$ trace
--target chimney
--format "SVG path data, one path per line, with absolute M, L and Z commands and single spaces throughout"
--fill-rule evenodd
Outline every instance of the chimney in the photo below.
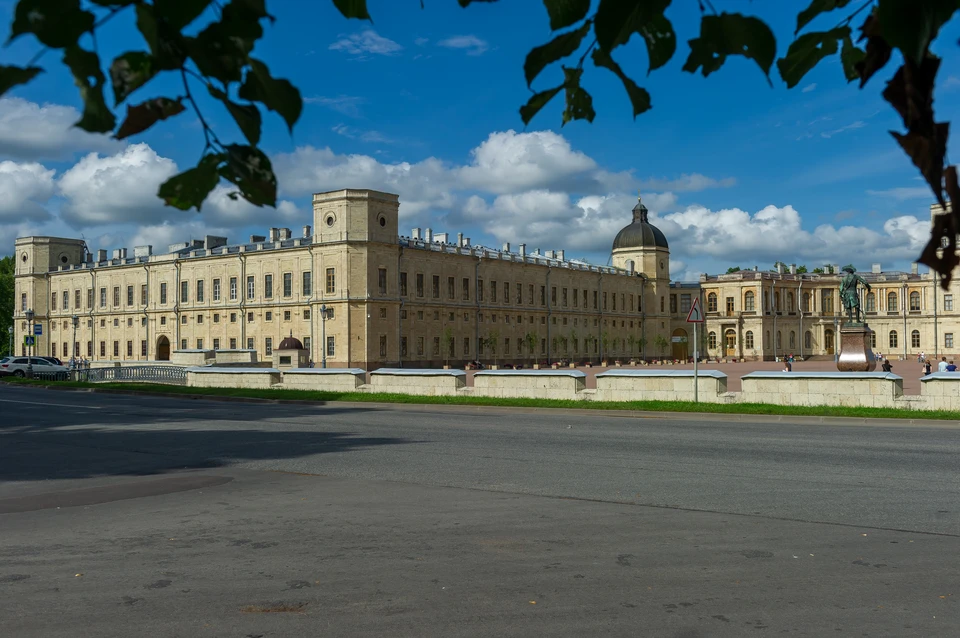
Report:
M 288 240 L 292 238 L 292 232 L 290 228 L 280 228 L 280 240 Z
M 127 259 L 127 248 L 121 248 L 113 250 L 113 259 Z
M 776 270 L 778 274 L 783 274 L 784 272 L 784 266 L 782 262 L 777 262 L 776 266 Z
M 839 265 L 835 264 L 832 267 L 832 273 L 834 274 L 838 274 L 840 273 L 840 269 Z
M 460 248 L 461 247 L 465 246 L 464 241 L 464 237 L 463 233 L 457 233 L 457 244 Z
M 302 231 L 303 229 L 303 238 L 310 238 L 312 235 L 312 227 L 309 225 L 304 225 Z
M 757 268 L 759 267 L 755 265 L 753 268 L 753 271 L 756 272 L 760 269 Z
M 790 267 L 789 272 L 794 275 L 797 274 L 797 268 L 796 264 L 791 264 Z
M 504 252 L 509 253 L 510 251 L 511 246 L 509 242 L 505 242 L 502 247 L 502 252 Z
M 138 258 L 143 257 L 147 257 L 152 255 L 152 246 L 147 245 L 145 246 L 140 246 L 134 247 L 134 256 Z
M 564 261 L 565 254 L 564 250 L 561 250 L 557 252 L 557 257 L 560 261 Z
M 227 237 L 222 237 L 207 235 L 204 240 L 204 248 L 209 250 L 223 246 L 227 244 Z
M 526 244 L 522 242 L 519 246 L 519 254 L 522 256 L 526 256 Z
M 269 241 L 272 242 L 278 241 L 277 240 L 279 233 L 279 229 L 277 228 L 270 228 L 269 231 Z
M 881 263 L 873 263 L 871 268 L 871 272 L 875 274 L 881 274 L 882 270 Z
M 433 243 L 433 232 L 431 228 L 426 228 L 425 235 L 425 242 L 428 243 Z
M 915 262 L 911 264 L 911 274 L 916 275 L 920 274 L 919 273 L 919 264 Z
M 448 233 L 437 233 L 435 236 L 437 242 L 440 243 L 444 244 L 448 243 L 449 237 Z
M 411 232 L 411 238 L 415 240 L 419 240 L 422 239 L 421 234 L 421 229 L 419 228 L 413 228 Z
M 103 262 L 107 260 L 107 250 L 103 249 L 98 249 L 96 255 L 96 260 L 99 264 L 99 262 Z
M 470 237 L 466 237 L 465 239 L 464 237 L 464 246 L 467 247 L 471 246 L 471 239 Z
M 249 243 L 253 244 L 265 242 L 266 238 L 265 236 L 257 235 L 251 235 L 250 237 L 250 241 Z

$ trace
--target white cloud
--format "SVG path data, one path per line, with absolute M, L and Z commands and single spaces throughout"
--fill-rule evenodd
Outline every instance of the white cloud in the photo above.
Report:
M 149 145 L 140 143 L 128 147 L 115 155 L 101 156 L 96 153 L 89 153 L 59 178 L 58 185 L 61 195 L 67 199 L 61 209 L 61 217 L 70 224 L 78 227 L 123 222 L 148 222 L 183 213 L 165 206 L 157 196 L 158 186 L 178 172 L 176 164 L 170 159 L 158 156 Z
M 682 174 L 679 178 L 671 179 L 655 179 L 641 180 L 640 185 L 642 189 L 655 191 L 666 190 L 677 192 L 691 192 L 704 190 L 712 188 L 725 188 L 734 186 L 736 182 L 735 178 L 714 179 L 698 173 Z
M 845 132 L 862 128 L 866 126 L 865 122 L 859 120 L 833 130 L 821 132 L 820 137 L 828 139 L 835 135 Z
M 811 83 L 811 84 L 804 86 L 801 90 L 802 93 L 808 93 L 813 91 L 817 88 L 817 84 L 815 83 Z
M 268 227 L 285 223 L 297 224 L 302 220 L 307 220 L 309 215 L 300 211 L 292 202 L 284 200 L 278 201 L 276 208 L 258 207 L 239 197 L 234 200 L 229 197 L 229 193 L 236 191 L 236 187 L 219 184 L 209 195 L 203 206 L 201 213 L 205 223 L 233 229 L 252 224 Z
M 899 187 L 882 190 L 867 190 L 867 195 L 889 198 L 899 202 L 910 199 L 927 199 L 932 201 L 933 197 L 932 190 L 928 187 L 924 186 L 922 187 Z
M 113 152 L 122 147 L 122 143 L 103 135 L 88 133 L 72 126 L 80 117 L 80 113 L 73 107 L 50 104 L 40 105 L 18 97 L 0 99 L 0 154 L 14 158 L 36 160 L 43 159 L 62 160 L 78 152 L 100 151 Z
M 387 38 L 381 36 L 371 29 L 367 29 L 359 33 L 343 36 L 329 46 L 329 50 L 341 50 L 350 54 L 363 57 L 366 53 L 382 55 L 396 55 L 403 49 L 401 45 Z
M 365 142 L 374 143 L 391 144 L 396 141 L 377 131 L 373 130 L 361 131 L 343 124 L 339 124 L 331 128 L 332 131 L 340 135 L 349 139 L 356 139 Z
M 3 196 L 0 200 L 0 224 L 30 221 L 41 221 L 51 217 L 43 205 L 54 195 L 54 172 L 37 163 L 18 164 L 12 161 L 1 161 L 0 166 L 0 192 Z
M 317 96 L 304 98 L 303 101 L 308 104 L 319 104 L 347 116 L 357 118 L 361 116 L 359 106 L 367 101 L 364 97 L 340 95 L 335 97 Z
M 488 50 L 489 46 L 485 40 L 473 35 L 460 35 L 447 38 L 438 42 L 437 45 L 447 48 L 465 50 L 468 55 L 476 56 L 481 55 Z
M 419 37 L 414 40 L 414 44 L 417 46 L 422 46 L 426 45 L 429 41 L 429 39 L 424 37 Z

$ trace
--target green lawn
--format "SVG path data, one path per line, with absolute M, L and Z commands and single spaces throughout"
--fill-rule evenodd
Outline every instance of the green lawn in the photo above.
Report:
M 746 403 L 722 404 L 658 401 L 613 402 L 481 397 L 470 396 L 458 397 L 440 397 L 352 392 L 334 392 L 289 390 L 199 388 L 145 383 L 116 383 L 52 382 L 5 377 L 1 381 L 21 385 L 36 385 L 55 388 L 94 388 L 100 392 L 121 391 L 126 392 L 133 391 L 153 394 L 252 398 L 256 399 L 325 402 L 333 401 L 518 407 L 531 408 L 671 412 L 848 417 L 873 418 L 960 420 L 960 411 L 927 411 L 887 408 L 838 407 L 830 406 L 806 407 Z

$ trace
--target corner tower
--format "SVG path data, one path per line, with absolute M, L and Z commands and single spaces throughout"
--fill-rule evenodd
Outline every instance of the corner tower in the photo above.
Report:
M 639 196 L 638 201 L 633 210 L 633 221 L 619 232 L 614 240 L 612 248 L 612 263 L 614 267 L 635 271 L 642 274 L 649 280 L 662 280 L 669 283 L 669 246 L 663 232 L 648 222 L 648 210 Z

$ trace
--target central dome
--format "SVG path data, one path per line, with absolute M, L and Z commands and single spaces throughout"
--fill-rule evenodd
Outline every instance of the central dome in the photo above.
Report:
M 276 350 L 300 350 L 305 349 L 301 341 L 295 338 L 291 335 L 292 336 L 287 337 L 282 340 Z
M 638 198 L 638 202 L 633 209 L 633 222 L 618 233 L 613 243 L 613 250 L 641 248 L 660 248 L 669 249 L 665 235 L 659 229 L 648 222 L 648 210 Z

